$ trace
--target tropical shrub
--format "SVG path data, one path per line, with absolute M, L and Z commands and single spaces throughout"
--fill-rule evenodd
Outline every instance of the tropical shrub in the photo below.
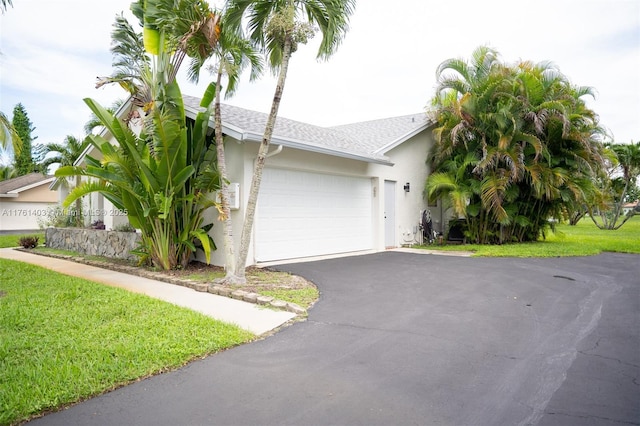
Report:
M 142 129 L 138 135 L 123 121 L 91 99 L 84 100 L 114 140 L 116 145 L 100 135 L 88 135 L 89 141 L 100 153 L 102 158 L 85 157 L 87 168 L 75 166 L 60 167 L 56 172 L 57 177 L 82 175 L 91 178 L 72 191 L 64 202 L 66 206 L 78 198 L 97 191 L 113 203 L 114 207 L 127 212 L 129 223 L 141 231 L 143 258 L 149 258 L 156 267 L 167 270 L 186 266 L 196 249 L 196 241 L 202 249 L 208 262 L 215 245 L 208 233 L 213 224 L 204 224 L 204 211 L 216 205 L 210 194 L 220 188 L 220 178 L 216 166 L 216 147 L 208 133 L 208 124 L 213 108 L 215 84 L 210 84 L 202 98 L 201 108 L 194 121 L 187 120 L 180 88 L 175 80 L 177 70 L 183 58 L 188 55 L 195 59 L 205 59 L 217 41 L 218 16 L 202 1 L 174 2 L 158 0 L 139 1 L 132 4 L 132 9 L 144 28 L 144 50 L 152 59 L 138 63 L 142 69 L 132 94 L 132 102 L 142 117 Z
M 439 82 L 436 95 L 432 102 L 437 126 L 434 131 L 435 143 L 429 160 L 433 173 L 427 178 L 425 189 L 429 199 L 442 198 L 458 218 L 464 219 L 464 230 L 467 241 L 480 244 L 491 243 L 534 241 L 553 225 L 552 218 L 560 218 L 584 204 L 586 199 L 597 190 L 594 180 L 603 163 L 601 133 L 596 114 L 586 106 L 582 96 L 592 94 L 592 88 L 575 86 L 550 63 L 521 62 L 515 65 L 507 65 L 500 62 L 496 51 L 487 47 L 480 47 L 474 51 L 471 61 L 450 59 L 442 63 L 437 70 Z
M 20 246 L 26 249 L 32 249 L 38 246 L 39 237 L 37 236 L 21 236 L 18 241 Z

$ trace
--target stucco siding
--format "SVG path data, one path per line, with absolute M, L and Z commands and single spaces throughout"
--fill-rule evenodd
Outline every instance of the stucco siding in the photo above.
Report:
M 6 198 L 0 200 L 0 231 L 30 230 L 35 230 L 39 229 L 38 219 L 43 220 L 45 219 L 49 208 L 53 207 L 58 203 L 34 202 L 30 202 L 14 201 Z

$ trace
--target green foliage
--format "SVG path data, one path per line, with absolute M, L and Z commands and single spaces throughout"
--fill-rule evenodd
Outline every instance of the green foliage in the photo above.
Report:
M 37 221 L 39 228 L 44 229 L 48 227 L 56 227 L 58 228 L 73 227 L 82 222 L 82 210 L 78 211 L 75 206 L 67 209 L 60 206 L 52 207 L 47 209 L 46 215 L 37 218 Z
M 123 224 L 117 225 L 113 227 L 113 230 L 119 232 L 136 232 L 136 229 L 128 223 Z
M 37 247 L 39 238 L 38 236 L 21 236 L 18 241 L 20 246 L 26 249 L 31 249 Z
M 19 155 L 22 149 L 22 142 L 19 136 L 16 132 L 11 122 L 8 118 L 4 113 L 0 111 L 0 149 L 4 151 L 13 151 L 13 155 Z
M 12 123 L 14 129 L 22 144 L 20 152 L 14 156 L 14 166 L 19 177 L 33 172 L 37 170 L 36 164 L 32 157 L 32 142 L 38 137 L 33 137 L 32 133 L 35 129 L 28 117 L 26 110 L 23 105 L 19 103 L 14 107 Z
M 91 99 L 84 100 L 118 145 L 116 147 L 100 135 L 88 135 L 89 142 L 101 153 L 101 159 L 86 157 L 87 168 L 69 166 L 58 169 L 55 176 L 62 177 L 83 175 L 92 178 L 73 190 L 65 201 L 65 205 L 89 193 L 100 192 L 116 207 L 127 212 L 130 224 L 141 231 L 143 246 L 140 253 L 157 267 L 165 270 L 185 267 L 198 246 L 203 250 L 208 262 L 215 245 L 208 232 L 212 225 L 203 224 L 205 210 L 216 205 L 209 194 L 220 188 L 220 178 L 216 166 L 216 149 L 207 133 L 216 85 L 210 85 L 203 96 L 201 110 L 193 122 L 186 119 L 183 100 L 175 75 L 185 55 L 203 61 L 212 54 L 219 35 L 218 17 L 203 0 L 185 0 L 178 2 L 163 0 L 134 1 L 132 10 L 144 28 L 142 38 L 124 20 L 118 17 L 114 34 L 114 43 L 129 41 L 128 46 L 114 47 L 114 65 L 127 69 L 134 78 L 125 82 L 132 95 L 133 105 L 143 109 L 142 128 L 140 134 L 134 133 L 127 124 Z M 140 56 L 150 53 L 151 61 Z M 107 82 L 119 81 L 115 78 Z
M 637 200 L 638 190 L 636 183 L 640 174 L 640 142 L 634 143 L 620 144 L 612 143 L 606 144 L 607 161 L 605 169 L 601 172 L 596 181 L 599 186 L 599 191 L 589 201 L 587 208 L 593 221 L 599 228 L 615 230 L 623 226 L 636 212 L 632 210 L 627 215 L 623 214 L 623 207 L 625 203 Z
M 153 134 L 144 131 L 138 137 L 122 122 L 92 100 L 87 99 L 86 103 L 101 120 L 117 141 L 117 148 L 99 135 L 89 135 L 90 143 L 103 154 L 101 162 L 88 156 L 86 169 L 71 166 L 59 168 L 55 176 L 62 177 L 80 174 L 93 178 L 72 191 L 64 202 L 67 206 L 74 200 L 92 192 L 100 192 L 118 208 L 128 213 L 128 219 L 132 226 L 141 230 L 145 250 L 155 266 L 165 270 L 185 266 L 196 249 L 194 241 L 199 241 L 208 259 L 211 251 L 216 249 L 203 224 L 204 210 L 215 205 L 208 194 L 217 190 L 220 180 L 215 167 L 215 147 L 207 136 L 207 125 L 211 110 L 208 97 L 203 100 L 203 110 L 198 115 L 194 123 L 188 123 L 184 114 L 183 102 L 177 83 L 173 82 L 166 86 L 168 90 L 156 103 L 161 108 L 155 108 L 148 113 L 152 120 Z
M 497 245 L 480 245 L 476 244 L 460 245 L 447 245 L 438 247 L 439 250 L 454 251 L 462 250 L 475 252 L 475 256 L 498 257 L 546 257 L 569 256 L 584 256 L 595 255 L 605 252 L 615 252 L 640 254 L 640 215 L 636 215 L 628 221 L 625 227 L 614 231 L 598 229 L 589 218 L 583 219 L 573 226 L 566 224 L 557 224 L 555 232 L 547 234 L 545 238 L 532 242 Z
M 455 215 L 465 219 L 465 234 L 468 240 L 479 244 L 536 241 L 551 225 L 548 218 L 560 218 L 582 206 L 589 195 L 596 192 L 594 178 L 603 165 L 602 147 L 596 113 L 587 108 L 581 97 L 591 93 L 591 89 L 572 85 L 552 64 L 523 62 L 511 67 L 500 62 L 496 51 L 485 46 L 475 50 L 470 61 L 450 58 L 438 67 L 439 87 L 433 102 L 437 124 L 434 134 L 436 141 L 430 160 L 433 173 L 426 181 L 425 189 L 429 199 L 443 198 Z
M 2 181 L 10 179 L 17 177 L 17 173 L 14 167 L 10 165 L 0 165 L 0 181 Z
M 0 424 L 11 424 L 19 422 L 39 413 L 85 399 L 153 374 L 179 367 L 196 358 L 246 342 L 253 338 L 252 334 L 237 327 L 223 323 L 193 311 L 141 295 L 53 272 L 39 267 L 9 260 L 0 259 L 0 384 Z

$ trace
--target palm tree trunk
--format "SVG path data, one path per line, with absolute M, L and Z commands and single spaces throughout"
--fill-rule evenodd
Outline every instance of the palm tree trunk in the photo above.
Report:
M 255 212 L 262 175 L 272 136 L 286 79 L 289 62 L 291 56 L 292 44 L 290 36 L 286 36 L 285 39 L 281 66 L 270 113 L 268 118 L 263 137 L 255 164 L 246 210 L 244 223 L 241 238 L 241 243 L 236 264 L 236 277 L 241 280 L 245 280 L 245 272 L 247 255 L 253 227 Z
M 82 212 L 82 199 L 78 198 L 75 203 L 76 212 L 75 213 L 75 225 L 78 227 L 83 227 L 84 225 L 83 217 Z M 76 175 L 76 179 L 75 186 L 77 188 L 80 186 L 81 182 L 81 177 Z
M 221 62 L 217 75 L 215 103 L 214 110 L 215 136 L 217 152 L 217 157 L 218 169 L 221 176 L 221 187 L 220 191 L 221 197 L 221 210 L 224 217 L 223 224 L 223 241 L 224 247 L 226 276 L 224 280 L 226 282 L 232 280 L 236 271 L 235 262 L 235 255 L 232 222 L 230 212 L 229 194 L 224 145 L 220 104 L 221 80 L 223 71 Z

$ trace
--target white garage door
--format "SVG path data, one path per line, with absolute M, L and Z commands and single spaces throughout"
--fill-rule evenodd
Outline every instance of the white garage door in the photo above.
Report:
M 266 168 L 263 175 L 256 215 L 256 260 L 260 262 L 372 249 L 372 188 L 370 179 L 277 169 Z

